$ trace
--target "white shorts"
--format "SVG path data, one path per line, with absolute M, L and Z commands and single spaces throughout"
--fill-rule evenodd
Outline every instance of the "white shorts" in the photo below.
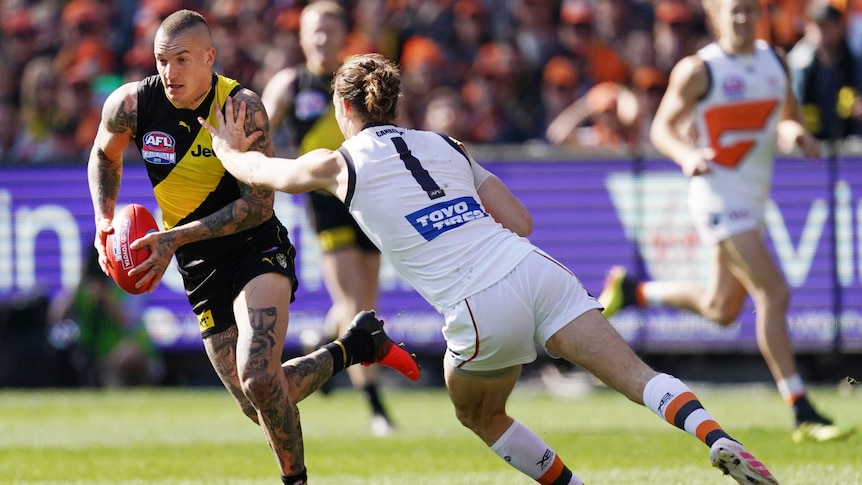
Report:
M 580 315 L 591 309 L 601 309 L 601 305 L 587 293 L 579 279 L 561 264 L 540 250 L 536 250 L 525 258 L 511 273 L 490 287 L 444 310 L 445 324 L 443 331 L 447 344 L 445 359 L 453 369 L 471 372 L 486 372 L 500 370 L 534 361 L 537 356 L 536 345 L 542 346 L 553 358 L 559 358 L 547 350 L 546 345 L 549 338 Z
M 744 195 L 738 194 L 726 195 L 720 194 L 704 179 L 695 176 L 690 183 L 689 192 L 689 208 L 693 224 L 701 241 L 707 245 L 713 246 L 737 234 L 756 229 L 761 230 L 763 226 L 764 211 L 765 201 L 760 201 L 748 194 Z

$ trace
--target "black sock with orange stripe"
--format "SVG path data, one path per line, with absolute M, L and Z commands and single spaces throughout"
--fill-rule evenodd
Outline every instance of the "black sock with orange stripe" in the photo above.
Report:
M 649 381 L 645 387 L 643 399 L 645 405 L 669 423 L 693 435 L 710 447 L 717 440 L 724 437 L 730 439 L 734 439 L 726 433 L 706 410 L 692 391 L 680 380 L 667 374 L 659 374 Z

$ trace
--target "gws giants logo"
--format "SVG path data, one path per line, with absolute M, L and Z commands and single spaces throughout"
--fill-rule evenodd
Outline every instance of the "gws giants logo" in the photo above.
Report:
M 722 91 L 725 96 L 729 98 L 735 98 L 744 94 L 746 87 L 744 79 L 734 74 L 723 80 L 722 87 Z
M 165 132 L 157 131 L 152 131 L 145 134 L 142 140 L 142 148 L 141 152 L 142 156 L 146 162 L 159 165 L 166 164 L 176 164 L 176 153 L 175 151 L 176 143 L 173 137 Z
M 405 217 L 424 238 L 429 241 L 450 230 L 461 226 L 473 220 L 489 216 L 473 197 L 462 197 L 453 200 L 441 202 L 410 214 Z

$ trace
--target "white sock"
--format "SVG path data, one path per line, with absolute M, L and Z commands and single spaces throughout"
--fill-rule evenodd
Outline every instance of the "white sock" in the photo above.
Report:
M 556 453 L 535 434 L 526 427 L 521 425 L 518 421 L 514 421 L 498 440 L 489 448 L 495 453 L 512 466 L 539 483 L 545 484 L 560 483 L 556 480 L 565 474 L 572 474 L 566 485 L 583 485 L 583 482 L 566 467 Z
M 660 281 L 646 281 L 641 284 L 641 289 L 644 300 L 647 307 L 660 307 L 664 305 L 663 300 L 665 285 Z
M 791 403 L 796 398 L 806 393 L 806 387 L 799 374 L 797 373 L 776 382 L 780 395 L 786 402 Z
M 729 437 L 702 405 L 687 385 L 677 378 L 666 374 L 658 374 L 646 384 L 644 392 L 643 400 L 646 407 L 670 424 L 685 431 L 710 446 L 718 439 L 722 437 Z

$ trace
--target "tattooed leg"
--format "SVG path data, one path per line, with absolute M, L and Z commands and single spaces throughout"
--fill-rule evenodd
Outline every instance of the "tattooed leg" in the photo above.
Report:
M 242 392 L 256 409 L 259 422 L 283 475 L 293 475 L 304 471 L 304 452 L 299 412 L 294 400 L 289 395 L 288 381 L 281 366 L 281 356 L 288 324 L 289 304 L 290 284 L 287 278 L 276 274 L 266 274 L 257 277 L 247 284 L 234 302 L 234 313 L 236 317 L 238 333 L 236 352 L 237 371 Z

